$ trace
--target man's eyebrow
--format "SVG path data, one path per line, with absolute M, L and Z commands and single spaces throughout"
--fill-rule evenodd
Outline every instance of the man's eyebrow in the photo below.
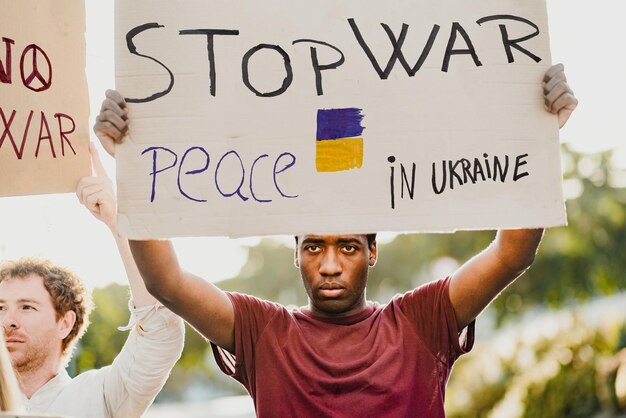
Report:
M 362 243 L 359 239 L 355 238 L 340 238 L 339 237 L 338 242 L 344 244 L 349 243 L 354 244 L 354 243 L 358 244 L 362 244 Z
M 21 298 L 17 300 L 17 303 L 27 303 L 32 304 L 41 305 L 41 302 L 38 301 L 33 299 L 23 298 Z M 0 304 L 5 304 L 7 303 L 5 299 L 1 299 L 0 297 Z
M 27 303 L 40 305 L 42 304 L 38 301 L 33 299 L 20 298 L 22 299 L 18 299 L 17 303 Z
M 302 241 L 302 244 L 321 244 L 325 242 L 323 239 L 317 238 L 307 238 Z

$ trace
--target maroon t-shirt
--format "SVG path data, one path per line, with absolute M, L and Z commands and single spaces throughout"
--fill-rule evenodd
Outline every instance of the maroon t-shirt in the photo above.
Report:
M 252 396 L 258 417 L 359 417 L 414 417 L 435 418 L 444 417 L 444 393 L 451 367 L 458 356 L 470 350 L 473 344 L 473 323 L 459 335 L 448 292 L 449 278 L 429 283 L 403 295 L 397 295 L 387 306 L 371 302 L 362 313 L 348 317 L 328 319 L 315 316 L 306 308 L 291 310 L 277 304 L 237 293 L 227 293 L 235 309 L 235 357 L 212 344 L 215 356 L 222 371 L 240 381 Z

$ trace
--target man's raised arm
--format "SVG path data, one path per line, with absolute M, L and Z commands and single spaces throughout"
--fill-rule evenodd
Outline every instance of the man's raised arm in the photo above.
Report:
M 117 203 L 112 183 L 101 162 L 96 146 L 91 142 L 90 151 L 94 175 L 81 178 L 78 185 L 76 193 L 79 200 L 94 216 L 108 227 L 115 240 L 118 251 L 126 271 L 134 307 L 141 308 L 155 304 L 156 300 L 146 289 L 130 251 L 128 241 L 118 235 L 117 224 Z
M 482 252 L 471 259 L 458 269 L 452 276 L 449 289 L 450 299 L 455 312 L 459 331 L 471 323 L 484 308 L 504 289 L 513 281 L 527 270 L 533 261 L 543 234 L 543 229 L 520 229 L 518 230 L 499 230 L 494 241 Z M 564 126 L 578 102 L 568 84 L 564 72 L 564 65 L 558 64 L 551 67 L 546 73 L 543 81 L 545 104 L 546 110 L 558 116 L 559 120 L 559 127 Z
M 130 245 L 132 253 L 148 291 L 174 312 L 184 319 L 204 336 L 222 348 L 234 353 L 234 312 L 230 300 L 222 290 L 201 278 L 182 270 L 179 265 L 171 242 L 158 240 L 142 241 L 131 241 Z
M 139 417 L 145 412 L 163 386 L 174 365 L 181 355 L 184 341 L 184 328 L 182 320 L 157 302 L 155 298 L 148 293 L 131 254 L 128 241 L 118 236 L 116 219 L 117 205 L 112 183 L 100 161 L 96 148 L 92 143 L 90 147 L 94 175 L 80 179 L 77 189 L 79 199 L 93 215 L 107 226 L 115 239 L 120 256 L 126 270 L 132 297 L 131 313 L 128 325 L 119 330 L 131 330 L 122 350 L 118 353 L 112 365 L 80 375 L 77 379 L 85 379 L 98 389 L 101 399 L 96 393 L 92 394 L 106 405 L 108 416 Z M 83 384 L 78 380 L 78 386 Z
M 151 240 L 147 241 L 129 241 L 133 257 L 148 291 L 169 309 L 183 318 L 204 336 L 226 350 L 234 353 L 234 311 L 229 298 L 223 291 L 210 283 L 181 269 L 172 245 L 169 241 Z M 108 154 L 115 155 L 115 144 L 121 144 L 128 130 L 128 109 L 122 96 L 117 91 L 108 90 L 95 124 L 94 130 Z

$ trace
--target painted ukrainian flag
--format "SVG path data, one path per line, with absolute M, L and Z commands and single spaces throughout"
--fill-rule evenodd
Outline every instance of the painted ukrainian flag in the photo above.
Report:
M 361 167 L 363 160 L 363 141 L 362 134 L 364 127 L 360 124 L 363 118 L 362 109 L 354 108 L 342 108 L 338 109 L 319 109 L 317 115 L 316 158 L 316 168 L 318 172 L 337 172 Z

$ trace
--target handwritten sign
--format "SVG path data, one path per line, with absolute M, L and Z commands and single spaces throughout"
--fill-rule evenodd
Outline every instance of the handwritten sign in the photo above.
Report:
M 123 235 L 133 238 L 209 235 L 237 236 L 275 234 L 395 231 L 439 231 L 564 225 L 565 221 L 556 119 L 543 109 L 542 78 L 551 61 L 545 3 L 496 0 L 434 2 L 422 0 L 320 0 L 313 4 L 290 0 L 185 1 L 116 1 L 116 83 L 128 102 L 131 120 L 129 139 L 118 150 L 119 221 Z
M 83 0 L 60 1 L 48 0 L 3 1 L 0 30 L 0 195 L 19 195 L 74 191 L 79 178 L 90 173 L 90 166 L 88 150 L 88 123 L 89 111 L 87 87 L 85 72 L 85 14 Z

